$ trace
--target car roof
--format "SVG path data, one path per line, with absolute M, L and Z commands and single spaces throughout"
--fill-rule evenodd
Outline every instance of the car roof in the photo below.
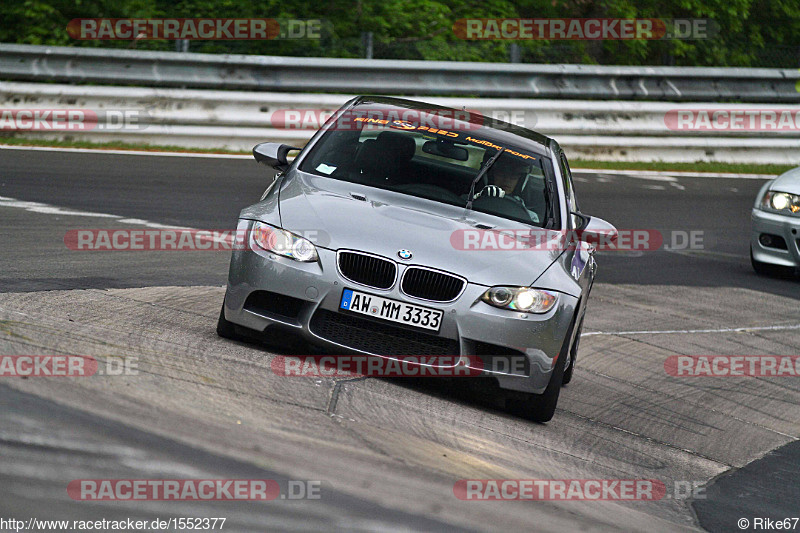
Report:
M 503 138 L 516 137 L 513 141 L 522 148 L 527 144 L 529 148 L 533 148 L 540 153 L 548 153 L 557 145 L 554 140 L 530 129 L 490 117 L 469 111 L 469 119 L 465 121 L 480 127 L 492 129 L 501 142 Z M 351 105 L 375 104 L 423 111 L 442 110 L 458 112 L 456 109 L 414 100 L 382 96 L 362 95 L 354 99 Z

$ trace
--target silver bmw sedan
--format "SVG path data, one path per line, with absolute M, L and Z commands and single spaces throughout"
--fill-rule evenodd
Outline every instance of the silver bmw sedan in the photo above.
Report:
M 507 391 L 510 409 L 538 422 L 552 419 L 562 385 L 572 378 L 583 319 L 596 270 L 592 238 L 617 235 L 613 225 L 580 212 L 567 159 L 556 141 L 528 129 L 472 113 L 402 99 L 362 96 L 349 101 L 324 125 L 290 163 L 287 155 L 298 148 L 266 142 L 254 147 L 255 159 L 279 171 L 259 202 L 240 211 L 238 231 L 243 246 L 233 252 L 226 292 L 216 331 L 223 337 L 276 333 L 301 338 L 336 354 L 359 354 L 414 362 L 419 365 L 442 365 L 474 369 Z

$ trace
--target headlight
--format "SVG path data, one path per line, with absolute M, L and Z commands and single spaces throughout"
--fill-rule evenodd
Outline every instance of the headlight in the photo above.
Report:
M 317 252 L 314 245 L 308 240 L 281 229 L 259 222 L 255 222 L 252 229 L 254 242 L 261 248 L 270 252 L 302 262 L 313 262 L 318 260 Z
M 538 313 L 544 313 L 550 310 L 557 303 L 557 294 L 546 291 L 524 287 L 511 287 L 500 286 L 491 288 L 484 293 L 481 298 L 484 302 L 495 307 L 523 312 Z
M 764 196 L 761 203 L 761 207 L 765 209 L 782 212 L 797 213 L 800 209 L 800 196 L 782 192 L 774 191 L 768 191 Z

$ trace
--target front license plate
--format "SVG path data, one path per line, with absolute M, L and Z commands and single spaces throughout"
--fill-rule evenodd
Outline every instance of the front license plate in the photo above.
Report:
M 409 325 L 420 328 L 439 332 L 443 311 L 427 308 L 348 289 L 344 289 L 340 305 L 340 309 L 378 318 L 385 320 Z

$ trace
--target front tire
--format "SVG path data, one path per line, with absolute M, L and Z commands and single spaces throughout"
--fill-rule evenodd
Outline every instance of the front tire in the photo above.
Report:
M 559 356 L 547 387 L 542 394 L 530 394 L 520 393 L 521 397 L 514 397 L 506 400 L 506 409 L 513 414 L 535 422 L 543 423 L 549 421 L 553 418 L 558 400 L 564 373 L 564 368 L 565 354 L 561 353 Z
M 532 394 L 518 393 L 506 399 L 506 407 L 507 411 L 532 421 L 541 423 L 548 422 L 553 418 L 558 401 L 561 388 L 564 381 L 565 369 L 565 363 L 570 347 L 571 334 L 575 325 L 576 316 L 571 323 L 546 389 L 542 394 Z
M 758 275 L 772 277 L 780 277 L 785 278 L 792 277 L 795 272 L 793 268 L 776 265 L 774 265 L 755 260 L 751 245 L 750 252 L 750 256 L 751 264 L 754 270 Z
M 763 276 L 765 275 L 769 275 L 770 271 L 769 266 L 765 263 L 755 260 L 753 255 L 752 246 L 750 249 L 750 256 L 751 264 L 756 273 Z

